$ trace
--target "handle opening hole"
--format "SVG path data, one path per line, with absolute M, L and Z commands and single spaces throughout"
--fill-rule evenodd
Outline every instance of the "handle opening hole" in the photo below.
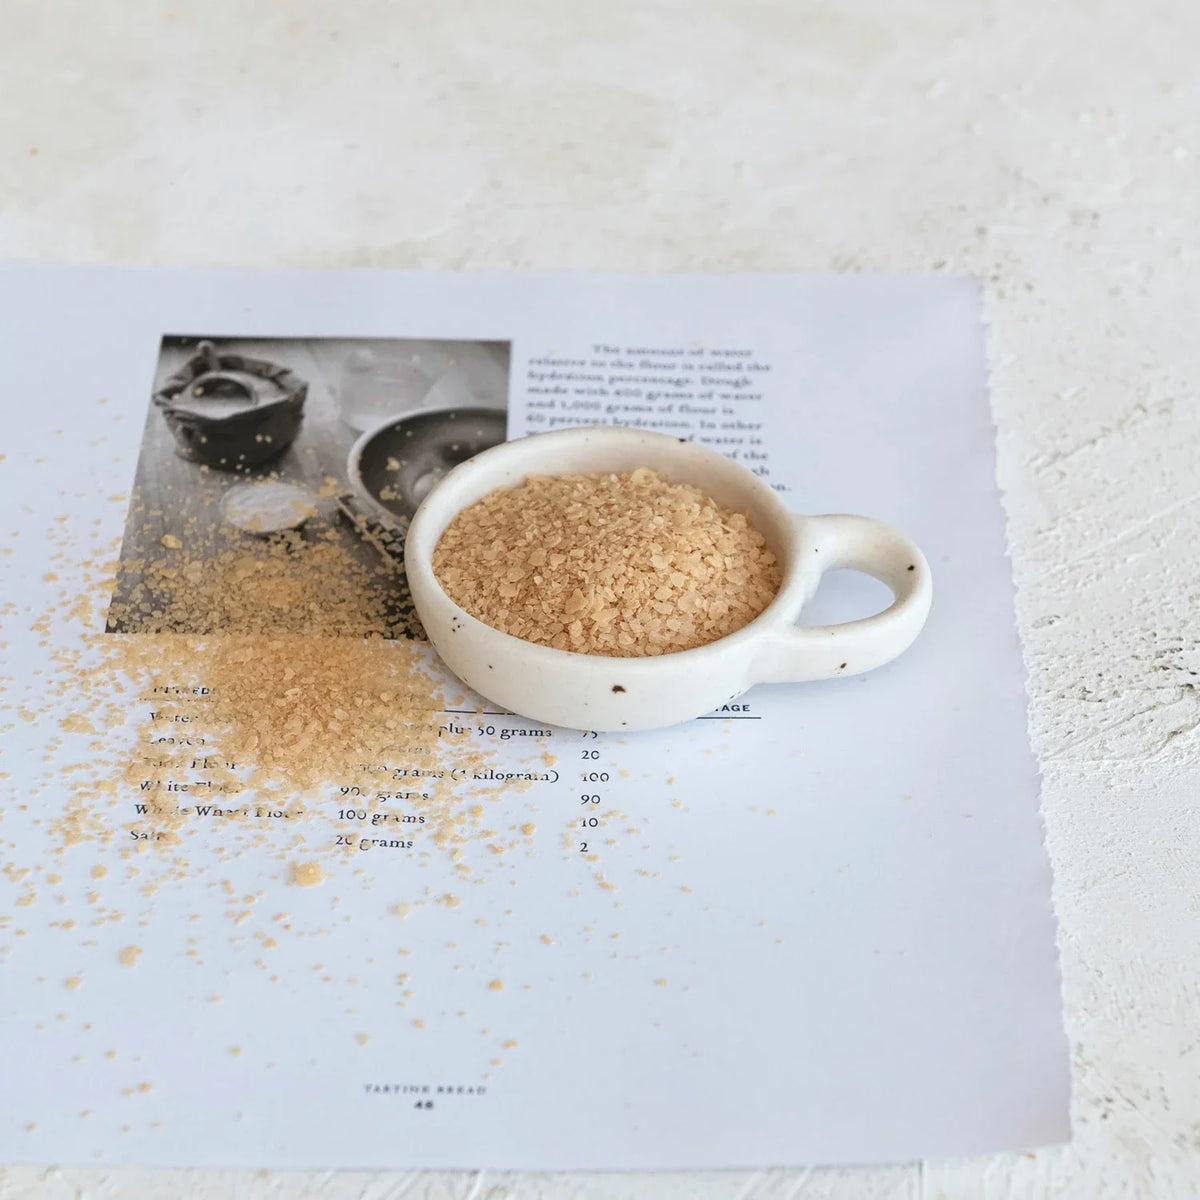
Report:
M 893 594 L 885 584 L 865 573 L 847 569 L 836 569 L 828 572 L 822 577 L 815 595 L 802 612 L 799 625 L 807 627 L 838 624 L 870 617 L 887 609 L 893 603 Z

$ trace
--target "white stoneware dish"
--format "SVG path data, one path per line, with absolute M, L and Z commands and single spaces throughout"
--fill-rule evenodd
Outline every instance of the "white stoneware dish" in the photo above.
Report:
M 877 521 L 850 515 L 803 516 L 789 511 L 769 485 L 742 466 L 692 442 L 641 430 L 594 426 L 539 434 L 494 446 L 457 466 L 428 494 L 412 520 L 406 544 L 406 568 L 414 603 L 432 644 L 453 672 L 488 701 L 544 724 L 595 731 L 633 731 L 670 725 L 705 714 L 759 683 L 812 681 L 865 672 L 890 661 L 909 647 L 925 624 L 931 601 L 931 579 L 925 557 L 904 535 Z M 716 642 L 682 652 L 643 658 L 620 658 L 580 654 L 531 643 L 496 630 L 468 614 L 445 594 L 433 573 L 432 556 L 442 534 L 455 515 L 496 488 L 517 485 L 529 475 L 625 471 L 647 466 L 673 481 L 696 485 L 725 507 L 746 512 L 780 562 L 784 581 L 775 599 L 756 620 Z M 895 595 L 891 606 L 875 616 L 831 626 L 799 628 L 795 623 L 825 571 L 838 567 L 864 571 L 885 583 Z

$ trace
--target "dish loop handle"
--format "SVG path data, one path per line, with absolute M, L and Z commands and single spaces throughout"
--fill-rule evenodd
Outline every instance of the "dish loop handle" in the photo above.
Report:
M 884 523 L 855 515 L 796 516 L 799 553 L 817 562 L 819 575 L 838 567 L 861 571 L 883 582 L 893 592 L 894 601 L 886 610 L 866 618 L 834 625 L 811 627 L 791 627 L 776 633 L 754 667 L 754 679 L 763 682 L 790 682 L 811 681 L 864 673 L 890 661 L 908 649 L 923 628 L 930 609 L 932 594 L 931 574 L 925 556 L 907 537 Z

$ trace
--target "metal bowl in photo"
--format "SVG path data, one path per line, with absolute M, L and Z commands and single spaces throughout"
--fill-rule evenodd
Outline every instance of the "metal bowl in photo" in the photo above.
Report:
M 427 409 L 388 419 L 361 435 L 350 450 L 347 475 L 355 497 L 367 513 L 386 526 L 404 527 L 428 492 L 456 465 L 506 440 L 507 413 L 502 409 L 482 407 L 459 407 L 440 409 Z

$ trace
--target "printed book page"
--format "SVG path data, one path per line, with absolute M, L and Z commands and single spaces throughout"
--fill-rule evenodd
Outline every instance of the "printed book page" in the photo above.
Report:
M 13 267 L 0 271 L 0 349 L 7 381 L 0 544 L 0 1162 L 291 1167 L 685 1168 L 883 1162 L 1024 1148 L 1066 1139 L 1069 1081 L 1050 895 L 987 396 L 980 293 L 973 282 L 943 277 L 796 275 L 643 277 L 179 271 Z M 717 449 L 761 476 L 798 513 L 856 512 L 894 524 L 923 548 L 934 574 L 934 610 L 918 642 L 895 662 L 858 678 L 758 687 L 687 725 L 622 736 L 539 726 L 472 694 L 443 669 L 425 640 L 404 579 L 404 534 L 416 506 L 458 460 L 507 438 L 597 422 L 665 431 Z M 887 607 L 884 585 L 848 571 L 826 576 L 802 623 L 849 621 Z

